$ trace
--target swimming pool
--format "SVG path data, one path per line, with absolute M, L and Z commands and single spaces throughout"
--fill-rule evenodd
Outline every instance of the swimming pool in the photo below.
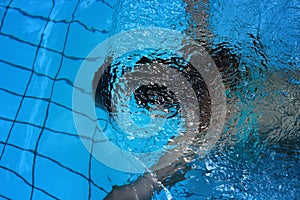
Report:
M 104 199 L 115 185 L 122 186 L 135 182 L 144 172 L 135 173 L 124 167 L 133 165 L 124 164 L 105 148 L 100 149 L 100 154 L 111 156 L 114 166 L 102 161 L 93 149 L 98 143 L 92 132 L 81 132 L 75 119 L 79 107 L 83 113 L 91 104 L 82 105 L 74 109 L 74 91 L 81 91 L 81 85 L 77 81 L 84 62 L 99 64 L 97 59 L 90 54 L 101 42 L 112 41 L 113 50 L 127 43 L 132 50 L 113 57 L 111 69 L 118 69 L 123 61 L 133 68 L 137 62 L 144 64 L 169 62 L 170 58 L 176 58 L 179 66 L 184 66 L 175 50 L 178 41 L 185 37 L 206 48 L 197 51 L 202 55 L 207 51 L 214 60 L 209 60 L 209 64 L 225 65 L 225 69 L 220 69 L 226 97 L 226 116 L 221 132 L 210 149 L 202 155 L 199 150 L 202 146 L 193 145 L 196 155 L 180 158 L 188 159 L 182 172 L 171 173 L 170 181 L 166 177 L 161 180 L 163 187 L 154 193 L 153 199 L 297 199 L 300 195 L 299 188 L 300 171 L 299 167 L 300 117 L 299 113 L 300 83 L 299 66 L 300 2 L 296 0 L 257 1 L 251 0 L 216 0 L 199 2 L 174 0 L 134 1 L 77 0 L 71 1 L 37 1 L 5 0 L 0 2 L 0 91 L 1 95 L 0 114 L 0 154 L 0 198 L 7 199 Z M 177 105 L 184 100 L 179 98 L 180 93 L 171 93 L 153 83 L 152 89 L 162 93 L 145 93 L 142 87 L 135 91 L 141 96 L 135 99 L 144 100 L 142 95 L 148 95 L 140 113 L 134 115 L 136 124 L 140 123 L 137 132 L 145 126 L 151 134 L 161 123 L 169 126 L 163 126 L 164 136 L 148 143 L 132 142 L 137 137 L 141 138 L 145 136 L 130 134 L 125 137 L 120 129 L 137 130 L 123 122 L 132 116 L 122 115 L 122 109 L 134 110 L 135 104 L 131 99 L 126 99 L 133 107 L 113 106 L 114 95 L 101 93 L 110 96 L 98 102 L 102 105 L 94 107 L 101 128 L 108 127 L 104 133 L 112 137 L 111 141 L 128 152 L 134 150 L 139 153 L 166 145 L 170 138 L 188 127 L 185 122 L 178 124 L 178 120 L 191 120 L 178 111 Z M 170 76 L 166 78 L 159 76 L 164 83 L 176 78 L 172 71 L 166 71 Z M 168 99 L 166 107 L 163 100 L 148 100 L 156 96 L 161 96 Z M 111 106 L 111 115 L 103 111 L 107 100 Z M 161 43 L 165 44 L 163 53 L 150 47 L 158 47 Z M 132 51 L 140 44 L 144 45 L 141 51 Z M 120 120 L 109 120 L 117 112 Z M 187 75 L 189 81 L 182 85 L 186 85 L 194 80 L 191 76 Z M 195 99 L 188 99 L 197 103 L 200 97 L 196 95 Z M 148 125 L 153 119 L 157 119 L 152 127 Z M 181 71 L 180 67 L 173 67 L 174 71 Z M 123 83 L 121 78 L 112 81 Z M 161 117 L 151 118 L 150 113 Z M 183 68 L 183 71 L 195 68 Z M 92 84 L 92 75 L 88 83 Z M 123 99 L 129 95 L 120 95 Z M 123 72 L 118 77 L 127 75 Z M 204 80 L 207 75 L 201 74 Z M 115 132 L 109 132 L 117 127 Z M 218 52 L 225 52 L 225 56 Z M 129 74 L 127 80 L 131 80 Z

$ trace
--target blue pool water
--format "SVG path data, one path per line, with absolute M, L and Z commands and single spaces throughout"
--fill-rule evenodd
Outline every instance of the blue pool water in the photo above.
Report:
M 168 0 L 141 1 L 135 0 L 74 0 L 70 1 L 58 0 L 41 1 L 1 0 L 0 5 L 0 170 L 0 199 L 103 199 L 112 189 L 115 184 L 120 186 L 134 182 L 141 174 L 123 172 L 112 168 L 101 162 L 86 149 L 83 143 L 93 144 L 93 138 L 81 138 L 73 118 L 72 97 L 77 73 L 88 54 L 100 43 L 122 32 L 140 28 L 155 27 L 176 30 L 197 40 L 204 38 L 210 49 L 226 48 L 239 59 L 238 74 L 231 71 L 227 77 L 229 82 L 239 75 L 239 81 L 230 88 L 226 87 L 226 94 L 229 112 L 222 134 L 212 150 L 204 158 L 196 157 L 188 164 L 191 168 L 185 175 L 185 179 L 177 182 L 154 194 L 153 199 L 300 199 L 300 193 L 300 134 L 300 112 L 299 108 L 300 90 L 300 0 L 288 0 L 259 1 L 251 0 L 214 0 L 195 3 L 194 1 Z M 103 127 L 109 122 L 108 117 L 104 112 L 98 111 L 99 123 Z M 207 14 L 207 24 L 195 16 L 204 10 Z M 134 120 L 149 119 L 149 114 L 142 114 Z M 137 146 L 138 151 L 146 150 L 141 146 Z

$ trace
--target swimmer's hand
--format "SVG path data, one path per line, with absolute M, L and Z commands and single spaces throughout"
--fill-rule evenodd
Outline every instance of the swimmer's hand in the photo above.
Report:
M 125 185 L 119 186 L 114 186 L 112 190 L 104 199 L 105 200 L 151 200 L 153 196 L 155 189 L 158 187 L 154 180 L 147 176 L 141 176 L 133 183 Z

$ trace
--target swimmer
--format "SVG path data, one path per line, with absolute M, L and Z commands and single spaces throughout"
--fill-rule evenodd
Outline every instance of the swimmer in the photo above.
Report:
M 261 140 L 260 142 L 269 145 L 276 143 L 282 146 L 291 145 L 291 141 L 299 144 L 299 134 L 288 134 L 283 137 L 278 137 L 280 133 L 281 127 L 290 127 L 292 133 L 299 133 L 299 97 L 299 85 L 292 83 L 290 75 L 299 81 L 299 72 L 290 72 L 277 74 L 273 72 L 264 72 L 264 78 L 260 83 L 259 80 L 247 83 L 259 85 L 255 93 L 259 96 L 255 100 L 251 101 L 253 107 L 253 111 L 257 116 L 257 125 Z M 135 199 L 148 200 L 152 199 L 154 192 L 163 190 L 165 187 L 172 186 L 185 179 L 185 175 L 191 168 L 185 158 L 181 157 L 171 164 L 163 168 L 150 173 L 146 173 L 131 184 L 113 187 L 111 192 L 104 198 L 107 200 L 120 200 L 124 199 L 133 200 Z M 204 43 L 222 75 L 226 89 L 231 90 L 233 94 L 238 85 L 242 84 L 245 80 L 249 81 L 247 71 L 243 73 L 239 72 L 240 61 L 239 57 L 233 54 L 229 49 L 224 46 L 219 46 L 213 49 L 209 48 L 206 40 L 204 40 L 210 33 L 201 29 L 194 28 L 188 32 L 195 35 L 197 39 L 200 43 Z M 111 104 L 108 83 L 114 82 L 113 69 L 112 65 L 104 74 L 99 82 L 93 84 L 96 89 L 95 99 L 96 105 L 106 109 L 109 113 Z M 156 94 L 162 94 L 162 100 L 150 102 L 164 105 L 176 104 L 176 96 L 163 90 L 161 87 L 145 86 L 144 89 L 135 93 L 135 99 L 140 101 L 142 106 L 147 107 L 152 98 Z M 191 12 L 192 20 L 196 21 L 197 27 L 201 27 L 206 21 L 204 15 L 192 11 L 195 5 L 194 1 L 186 1 L 187 5 L 187 12 Z M 228 119 L 243 109 L 237 106 L 238 102 L 242 101 L 238 96 L 234 96 L 228 105 Z M 199 128 L 208 125 L 210 115 L 209 108 L 209 95 L 205 94 L 203 98 L 207 98 L 208 103 L 203 105 L 205 115 L 202 115 L 201 125 Z M 165 64 L 172 60 L 173 64 L 180 65 L 175 59 L 165 60 L 161 59 L 152 60 L 146 57 L 142 57 L 137 63 L 142 64 L 148 64 L 155 62 Z M 194 80 L 200 80 L 196 73 L 192 73 L 188 76 Z M 194 68 L 188 65 L 182 66 L 185 70 Z M 281 103 L 284 109 L 278 108 Z M 285 95 L 274 93 L 279 91 Z M 200 89 L 204 87 L 199 87 L 194 90 Z M 99 75 L 96 72 L 95 77 Z M 199 101 L 200 104 L 204 101 Z

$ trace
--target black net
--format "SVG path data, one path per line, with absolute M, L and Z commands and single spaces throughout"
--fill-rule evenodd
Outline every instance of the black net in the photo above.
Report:
M 109 178 L 99 171 L 103 169 L 101 164 L 93 165 L 93 160 L 90 154 L 81 145 L 72 120 L 71 96 L 76 72 L 85 56 L 93 46 L 108 37 L 110 33 L 110 21 L 112 17 L 112 9 L 115 4 L 104 1 L 26 1 L 0 1 L 0 17 L 1 21 L 0 28 L 0 91 L 1 95 L 0 116 L 0 125 L 1 129 L 0 140 L 0 175 L 1 179 L 0 188 L 0 197 L 7 199 L 88 199 L 92 197 L 100 199 L 110 190 L 111 185 L 107 184 L 107 188 L 103 187 L 102 180 Z

